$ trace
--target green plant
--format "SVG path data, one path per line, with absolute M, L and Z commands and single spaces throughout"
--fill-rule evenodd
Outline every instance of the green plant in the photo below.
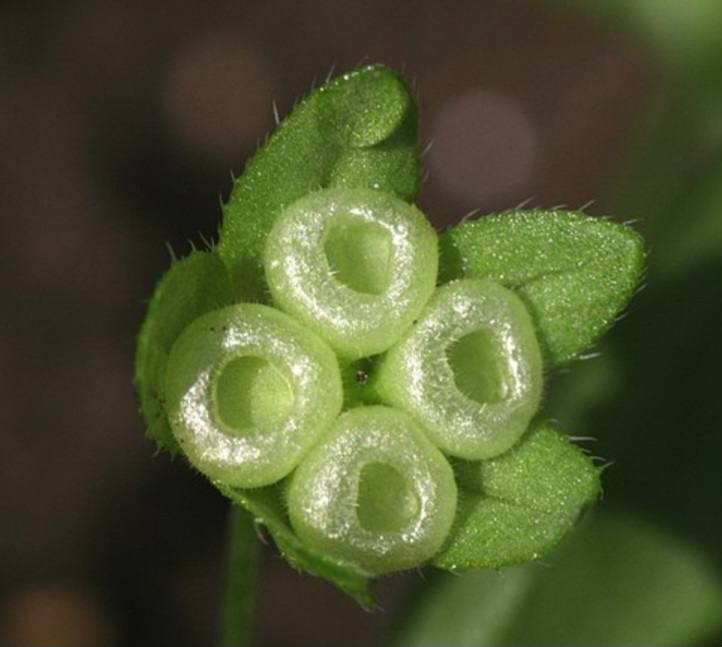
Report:
M 365 606 L 371 606 L 370 580 L 381 573 L 428 564 L 451 571 L 507 566 L 536 559 L 560 541 L 584 507 L 599 496 L 599 467 L 539 414 L 544 374 L 575 359 L 613 323 L 636 289 L 645 259 L 640 238 L 629 228 L 574 212 L 531 210 L 504 213 L 461 224 L 439 237 L 412 203 L 419 185 L 415 100 L 402 79 L 384 66 L 368 66 L 336 78 L 311 93 L 280 125 L 233 186 L 217 247 L 176 261 L 157 286 L 138 340 L 136 383 L 148 434 L 163 450 L 182 454 L 226 496 L 266 527 L 288 562 L 297 568 L 331 580 Z M 247 524 L 236 518 L 237 542 L 247 542 Z M 240 585 L 230 594 L 244 597 Z

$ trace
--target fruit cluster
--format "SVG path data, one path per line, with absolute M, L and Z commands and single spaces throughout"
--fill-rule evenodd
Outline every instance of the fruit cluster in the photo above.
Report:
M 276 308 L 258 304 L 238 304 L 210 312 L 193 322 L 173 345 L 165 372 L 166 406 L 172 431 L 191 463 L 209 477 L 238 488 L 267 486 L 293 474 L 288 486 L 288 511 L 293 527 L 302 539 L 373 574 L 415 566 L 431 558 L 443 544 L 454 518 L 457 494 L 453 471 L 443 454 L 469 460 L 489 459 L 511 448 L 525 431 L 537 407 L 542 389 L 541 357 L 532 324 L 521 299 L 491 280 L 464 279 L 436 288 L 438 260 L 437 236 L 419 210 L 395 197 L 372 189 L 334 189 L 316 191 L 290 205 L 276 222 L 268 238 L 265 256 L 266 277 Z M 344 398 L 344 371 L 358 384 Z

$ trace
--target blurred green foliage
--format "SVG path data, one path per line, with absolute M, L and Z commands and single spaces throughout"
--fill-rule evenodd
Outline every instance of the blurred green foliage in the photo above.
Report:
M 394 638 L 394 645 L 484 646 L 489 645 L 607 645 L 688 645 L 705 638 L 717 625 L 722 604 L 722 589 L 708 562 L 699 550 L 632 516 L 602 513 L 589 520 L 553 558 L 549 566 L 529 564 L 502 572 L 481 571 L 457 577 L 439 576 L 416 603 L 408 621 Z

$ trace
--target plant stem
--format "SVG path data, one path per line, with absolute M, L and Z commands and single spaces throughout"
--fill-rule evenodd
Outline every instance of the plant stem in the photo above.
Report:
M 233 504 L 229 510 L 226 579 L 222 610 L 221 647 L 246 647 L 251 645 L 253 628 L 253 596 L 258 557 L 258 544 L 252 516 L 240 507 Z

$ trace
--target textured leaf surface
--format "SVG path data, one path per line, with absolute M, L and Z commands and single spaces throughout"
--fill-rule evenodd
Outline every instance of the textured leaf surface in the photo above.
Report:
M 215 486 L 236 504 L 246 509 L 268 530 L 285 559 L 294 567 L 315 576 L 324 578 L 332 582 L 355 599 L 365 608 L 369 608 L 374 604 L 370 588 L 370 580 L 354 566 L 332 559 L 302 543 L 290 526 L 279 485 L 256 489 L 244 489 L 230 488 L 216 481 Z
M 395 634 L 393 644 L 407 647 L 425 645 L 468 646 L 481 647 L 495 645 L 535 646 L 636 645 L 654 646 L 699 644 L 720 627 L 722 619 L 722 586 L 711 565 L 699 551 L 656 528 L 631 517 L 607 514 L 596 517 L 557 553 L 550 557 L 548 566 L 527 565 L 500 572 L 483 571 L 454 576 L 441 576 L 428 586 Z
M 218 251 L 231 270 L 235 285 L 247 289 L 258 298 L 265 298 L 261 260 L 265 239 L 275 219 L 285 207 L 311 191 L 334 186 L 365 187 L 389 192 L 409 202 L 416 194 L 419 176 L 416 149 L 416 109 L 414 100 L 401 76 L 383 66 L 368 66 L 336 78 L 311 93 L 280 125 L 268 141 L 249 162 L 243 174 L 237 181 L 224 211 L 224 220 Z
M 456 522 L 446 546 L 433 560 L 434 565 L 447 569 L 493 568 L 515 564 L 538 557 L 556 545 L 573 524 L 582 507 L 594 500 L 599 494 L 599 472 L 588 457 L 561 434 L 547 426 L 540 426 L 528 434 L 515 448 L 495 459 L 479 462 L 457 462 L 456 469 L 460 489 Z
M 489 277 L 515 290 L 525 302 L 535 322 L 541 345 L 549 366 L 561 364 L 572 359 L 591 344 L 607 329 L 626 306 L 638 285 L 643 271 L 644 253 L 640 237 L 630 228 L 605 220 L 573 212 L 535 210 L 510 212 L 460 224 L 443 235 L 440 243 L 442 280 L 465 276 L 477 278 Z
M 231 289 L 227 271 L 224 265 L 215 254 L 208 252 L 194 252 L 172 265 L 156 286 L 138 339 L 135 363 L 135 383 L 148 436 L 154 440 L 160 448 L 176 454 L 178 448 L 169 426 L 165 411 L 162 388 L 168 355 L 173 344 L 184 328 L 199 316 L 229 303 L 231 299 Z

